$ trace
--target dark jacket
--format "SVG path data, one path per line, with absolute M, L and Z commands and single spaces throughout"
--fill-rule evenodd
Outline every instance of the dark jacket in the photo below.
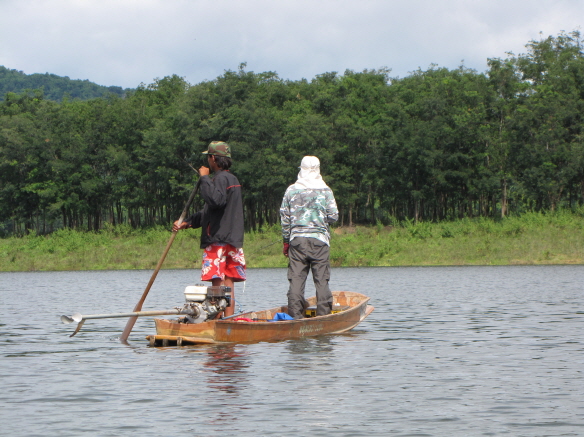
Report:
M 236 177 L 228 171 L 221 170 L 216 172 L 213 178 L 206 176 L 201 176 L 200 192 L 205 202 L 204 208 L 185 220 L 193 228 L 202 227 L 200 248 L 205 248 L 213 243 L 226 243 L 238 248 L 243 247 L 244 231 L 244 221 L 241 185 Z

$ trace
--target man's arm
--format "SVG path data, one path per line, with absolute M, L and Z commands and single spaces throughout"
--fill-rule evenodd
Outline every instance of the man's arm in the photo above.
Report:
M 283 198 L 282 203 L 280 209 L 280 214 L 282 233 L 283 242 L 288 244 L 290 240 L 291 226 L 291 222 L 290 207 L 288 195 L 288 190 Z
M 227 203 L 227 189 L 228 179 L 222 172 L 218 172 L 212 180 L 209 176 L 201 176 L 201 187 L 200 185 L 201 195 L 209 207 L 214 209 L 224 207 Z
M 327 205 L 326 209 L 327 217 L 326 216 L 327 223 L 333 223 L 337 221 L 339 216 L 337 205 L 331 189 L 327 194 Z
M 283 255 L 287 257 L 289 256 L 290 236 L 291 228 L 290 209 L 289 200 L 287 195 L 289 191 L 286 191 L 280 209 L 281 226 L 282 230 L 283 246 Z
M 201 223 L 202 211 L 199 211 L 194 214 L 188 218 L 183 221 L 180 225 L 180 227 L 178 224 L 178 220 L 174 222 L 173 227 L 173 231 L 177 231 L 183 229 L 192 228 L 196 228 L 201 227 Z

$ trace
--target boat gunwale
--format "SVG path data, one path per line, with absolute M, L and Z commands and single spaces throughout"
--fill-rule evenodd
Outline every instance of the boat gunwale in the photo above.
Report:
M 361 298 L 361 300 L 354 305 L 340 312 L 323 315 L 291 320 L 274 320 L 264 319 L 248 321 L 242 320 L 233 320 L 241 317 L 245 317 L 257 313 L 282 312 L 288 306 L 279 306 L 263 310 L 255 311 L 249 311 L 237 314 L 224 319 L 212 320 L 216 323 L 225 324 L 223 323 L 251 324 L 268 323 L 266 324 L 283 323 L 296 323 L 317 320 L 321 320 L 324 318 L 338 317 L 339 315 L 354 311 L 370 301 L 370 297 L 358 292 L 344 291 L 333 291 L 333 295 L 341 293 L 350 293 L 350 297 L 355 298 Z M 314 296 L 307 300 L 314 299 L 316 298 Z
M 293 325 L 301 325 L 300 329 L 328 322 L 342 324 L 339 326 L 331 327 L 331 331 L 317 332 L 312 335 L 303 335 L 299 337 L 310 337 L 322 335 L 338 334 L 349 331 L 354 328 L 360 323 L 373 311 L 374 307 L 368 304 L 370 297 L 357 292 L 334 291 L 333 296 L 342 298 L 346 300 L 343 305 L 348 304 L 349 308 L 335 313 L 292 320 L 272 320 L 273 315 L 287 310 L 287 306 L 279 306 L 264 310 L 246 312 L 231 316 L 226 319 L 211 320 L 197 324 L 189 324 L 179 323 L 175 320 L 165 319 L 155 319 L 156 327 L 156 335 L 146 337 L 152 342 L 160 339 L 165 340 L 180 339 L 185 342 L 196 344 L 196 339 L 200 337 L 201 343 L 211 344 L 246 343 L 265 341 L 275 341 L 283 340 L 287 338 L 268 338 L 245 341 L 238 340 L 232 341 L 224 341 L 221 335 L 234 329 L 239 332 L 249 330 L 262 333 L 267 327 L 273 327 L 276 331 L 294 329 Z M 234 320 L 238 318 L 257 318 L 258 314 L 270 314 L 270 318 L 255 320 Z M 199 332 L 189 332 L 189 328 L 200 328 Z M 314 302 L 316 298 L 314 296 L 308 299 Z M 288 338 L 299 338 L 295 334 Z M 355 312 L 359 314 L 358 318 L 354 317 Z

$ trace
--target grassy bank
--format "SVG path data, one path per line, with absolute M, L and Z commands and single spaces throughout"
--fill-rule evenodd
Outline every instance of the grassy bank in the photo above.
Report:
M 486 219 L 466 219 L 452 222 L 434 223 L 404 223 L 396 227 L 377 226 L 367 227 L 335 228 L 331 246 L 331 262 L 333 266 L 400 266 L 546 264 L 584 264 L 584 216 L 566 211 L 550 214 L 529 213 L 519 218 L 509 218 L 497 221 Z M 48 236 L 31 235 L 21 238 L 0 239 L 0 271 L 98 270 L 103 269 L 154 269 L 171 235 L 169 229 L 159 228 L 137 231 L 126 227 L 116 227 L 97 233 L 90 233 L 62 230 Z M 245 249 L 248 267 L 286 267 L 286 259 L 281 253 L 281 241 L 278 227 L 246 234 Z M 187 230 L 178 233 L 162 268 L 192 268 L 200 265 L 199 230 Z

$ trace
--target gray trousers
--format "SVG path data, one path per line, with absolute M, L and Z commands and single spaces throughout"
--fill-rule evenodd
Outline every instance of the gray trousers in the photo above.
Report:
M 329 287 L 330 273 L 330 266 L 329 259 L 330 247 L 325 243 L 315 238 L 297 237 L 291 241 L 289 249 L 288 279 L 290 284 L 288 294 L 288 314 L 295 319 L 299 319 L 304 317 L 304 310 L 307 305 L 304 297 L 305 285 L 309 270 L 312 270 L 312 275 L 316 290 L 317 304 L 317 315 L 323 315 L 330 314 L 332 309 L 333 297 Z

